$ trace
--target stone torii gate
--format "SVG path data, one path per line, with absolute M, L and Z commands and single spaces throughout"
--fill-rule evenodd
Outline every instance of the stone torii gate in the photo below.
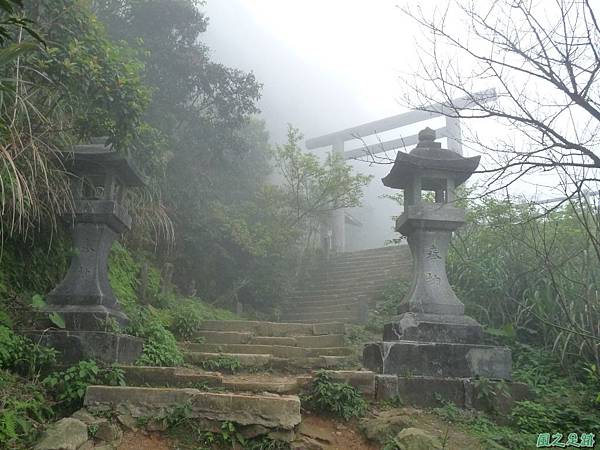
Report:
M 434 130 L 438 138 L 448 137 L 448 149 L 462 155 L 461 130 L 460 119 L 448 116 L 457 110 L 468 108 L 476 103 L 487 103 L 491 101 L 495 101 L 497 97 L 495 89 L 490 89 L 473 94 L 471 97 L 464 97 L 453 100 L 447 103 L 438 103 L 427 105 L 419 109 L 396 115 L 306 140 L 305 145 L 308 150 L 330 147 L 332 152 L 343 156 L 346 161 L 367 155 L 373 155 L 389 151 L 416 145 L 419 137 L 415 134 L 407 137 L 393 139 L 371 145 L 364 145 L 351 149 L 346 149 L 346 143 L 404 127 L 438 117 L 445 116 L 445 126 Z M 344 209 L 331 212 L 330 221 L 332 230 L 331 243 L 331 249 L 335 252 L 344 252 L 346 247 L 345 230 L 347 215 Z

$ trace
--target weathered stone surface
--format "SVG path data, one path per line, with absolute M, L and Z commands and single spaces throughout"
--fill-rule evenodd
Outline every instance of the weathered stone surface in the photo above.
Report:
M 378 416 L 371 418 L 365 418 L 360 420 L 359 427 L 368 439 L 384 444 L 388 440 L 389 436 L 394 436 L 405 428 L 409 428 L 415 424 L 415 419 L 401 410 L 394 409 L 381 412 Z
M 483 339 L 483 333 L 481 325 L 475 320 L 465 315 L 448 315 L 407 312 L 394 319 L 393 322 L 384 326 L 383 341 L 389 341 L 402 340 L 428 342 L 469 343 L 481 343 Z
M 352 349 L 347 347 L 319 348 L 314 349 L 301 347 L 277 345 L 232 344 L 211 344 L 183 343 L 181 345 L 184 350 L 192 352 L 211 353 L 246 354 L 268 354 L 280 358 L 296 358 L 326 356 L 346 356 L 352 353 Z
M 158 416 L 168 408 L 188 402 L 192 403 L 190 417 L 197 417 L 212 420 L 237 422 L 242 425 L 260 425 L 270 428 L 291 429 L 300 422 L 300 402 L 297 396 L 281 396 L 273 394 L 265 394 L 261 395 L 205 392 L 193 389 L 146 388 L 97 386 L 90 386 L 87 390 L 84 403 L 88 408 L 101 407 L 108 407 L 124 415 L 127 410 L 132 417 L 153 416 Z
M 381 374 L 393 374 L 405 376 L 457 377 L 461 378 L 482 377 L 497 379 L 510 379 L 512 364 L 510 348 L 468 344 L 446 343 L 437 343 L 402 341 L 365 344 L 363 352 L 363 363 L 366 368 Z
M 205 343 L 214 343 L 237 344 L 245 344 L 250 342 L 254 335 L 250 332 L 224 331 L 201 331 L 197 333 L 197 336 L 203 338 Z
M 96 424 L 107 421 L 107 419 L 100 417 L 95 416 L 88 411 L 84 407 L 71 415 L 71 418 L 76 419 L 88 425 Z
M 490 405 L 480 396 L 473 380 L 460 378 L 410 377 L 399 377 L 392 375 L 377 375 L 377 390 L 376 401 L 392 400 L 397 396 L 403 404 L 421 408 L 430 408 L 442 406 L 440 399 L 451 402 L 461 408 L 473 408 L 485 411 L 492 409 L 498 412 L 500 417 L 509 413 L 514 402 L 530 398 L 530 394 L 526 384 L 511 382 L 505 383 L 509 395 L 506 396 L 499 392 L 494 398 L 494 404 Z M 490 381 L 492 389 L 500 389 L 498 382 Z
M 87 358 L 106 363 L 133 364 L 141 354 L 143 349 L 143 339 L 128 335 L 99 331 L 45 330 L 47 331 L 25 331 L 24 334 L 42 345 L 55 348 L 59 353 L 58 360 L 65 365 L 71 365 Z
M 123 433 L 121 429 L 118 425 L 106 421 L 98 424 L 97 430 L 94 436 L 97 439 L 105 441 L 109 443 L 113 443 L 118 442 L 122 439 Z
M 128 414 L 120 414 L 116 416 L 117 420 L 126 430 L 137 431 L 138 427 L 137 420 L 132 416 Z
M 206 321 L 202 323 L 202 331 L 237 332 L 250 332 L 257 336 L 288 337 L 307 335 L 344 334 L 344 323 L 305 324 L 301 323 L 284 323 L 251 321 L 237 320 L 235 321 Z
M 222 374 L 215 372 L 206 372 L 198 370 L 184 368 L 168 367 L 124 366 L 118 366 L 123 371 L 127 385 L 140 386 L 148 385 L 154 387 L 168 386 L 171 387 L 193 387 L 202 384 L 213 386 L 218 386 L 222 384 Z
M 69 418 L 64 418 L 48 427 L 44 433 L 41 440 L 34 447 L 35 450 L 76 450 L 88 440 L 88 436 L 87 425 L 77 419 Z
M 377 375 L 375 379 L 375 399 L 378 401 L 388 400 L 396 398 L 399 394 L 398 383 L 398 375 Z
M 295 339 L 298 346 L 302 347 L 311 348 L 334 347 L 341 347 L 345 345 L 345 341 L 344 334 L 342 333 L 340 334 L 329 334 L 318 336 L 296 336 Z
M 267 392 L 281 394 L 294 394 L 299 392 L 299 383 L 295 378 L 273 377 L 260 377 L 262 378 L 243 376 L 226 376 L 223 381 L 223 387 L 228 390 L 236 392 Z
M 87 441 L 79 447 L 78 448 L 77 450 L 92 450 L 98 447 L 95 447 L 93 440 L 89 440 Z
M 242 367 L 247 368 L 253 368 L 269 366 L 273 361 L 273 356 L 268 354 L 227 354 L 238 359 Z M 220 353 L 196 352 L 184 352 L 185 361 L 191 364 L 200 364 L 208 360 L 217 359 L 223 355 Z
M 375 392 L 375 373 L 363 370 L 362 371 L 356 370 L 332 370 L 327 372 L 330 377 L 337 382 L 347 383 L 355 388 L 364 395 L 370 396 L 374 396 Z
M 441 450 L 442 446 L 438 438 L 421 429 L 415 428 L 405 428 L 397 434 L 394 440 L 397 446 L 398 450 Z

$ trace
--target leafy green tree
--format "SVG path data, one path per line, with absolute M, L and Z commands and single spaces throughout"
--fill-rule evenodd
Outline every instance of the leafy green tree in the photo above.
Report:
M 141 115 L 149 100 L 150 91 L 142 85 L 140 74 L 142 66 L 134 50 L 109 40 L 102 25 L 95 18 L 86 2 L 78 0 L 23 1 L 23 8 L 17 8 L 21 2 L 14 2 L 13 12 L 25 21 L 31 31 L 22 33 L 23 28 L 13 29 L 9 36 L 12 40 L 3 40 L 0 54 L 11 56 L 1 60 L 0 135 L 2 136 L 0 170 L 0 184 L 3 194 L 0 199 L 3 214 L 2 227 L 8 227 L 8 235 L 22 233 L 46 223 L 56 225 L 57 214 L 69 211 L 71 200 L 65 173 L 58 157 L 58 152 L 76 141 L 94 135 L 105 135 L 118 149 L 124 149 L 126 141 L 133 141 L 141 122 Z M 19 22 L 14 27 L 23 27 Z

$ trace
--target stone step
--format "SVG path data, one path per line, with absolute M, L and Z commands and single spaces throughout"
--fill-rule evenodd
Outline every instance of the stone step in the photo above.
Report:
M 181 343 L 181 347 L 188 352 L 213 353 L 244 354 L 266 354 L 281 358 L 296 358 L 326 356 L 346 356 L 352 354 L 352 349 L 345 347 L 333 347 L 311 348 L 277 345 L 228 344 L 213 344 Z
M 386 287 L 387 283 L 375 284 L 366 284 L 341 285 L 338 287 L 323 288 L 319 286 L 316 286 L 296 291 L 290 295 L 290 298 L 307 298 L 336 297 L 341 298 L 346 297 L 355 298 L 372 294 L 374 292 L 382 292 Z
M 209 343 L 237 344 L 242 344 L 249 343 L 252 338 L 253 338 L 253 334 L 249 332 L 223 331 L 203 331 L 196 333 L 197 337 L 202 338 L 204 342 Z
M 300 303 L 291 303 L 284 314 L 285 317 L 290 317 L 296 314 L 301 314 L 305 312 L 314 313 L 321 313 L 326 314 L 333 313 L 338 314 L 350 311 L 355 312 L 359 310 L 363 302 L 353 301 L 353 302 L 329 304 L 317 303 L 310 304 Z
M 204 392 L 197 389 L 187 388 L 116 387 L 112 386 L 88 386 L 83 403 L 92 413 L 112 411 L 129 415 L 136 419 L 161 416 L 166 410 L 185 404 L 191 405 L 188 412 L 189 418 L 234 422 L 243 425 L 258 425 L 274 429 L 292 430 L 301 421 L 299 397 L 290 395 Z
M 217 387 L 222 385 L 222 375 L 217 372 L 212 372 L 200 371 L 196 369 L 177 367 L 126 366 L 116 366 L 123 371 L 126 383 L 129 386 L 175 387 L 191 387 L 206 386 Z
M 346 324 L 355 324 L 361 322 L 361 318 L 358 314 L 351 316 L 349 315 L 338 317 L 338 320 Z M 321 323 L 321 319 L 313 319 L 301 318 L 303 319 L 297 319 L 297 324 L 298 323 L 311 323 L 316 324 Z M 296 320 L 292 319 L 287 319 L 286 318 L 287 322 L 294 323 Z
M 391 245 L 383 247 L 360 250 L 351 252 L 347 252 L 339 253 L 333 256 L 333 258 L 340 258 L 357 256 L 374 255 L 382 255 L 388 253 L 406 253 L 410 254 L 410 251 L 408 245 L 405 244 L 401 245 Z
M 312 295 L 316 295 L 332 293 L 344 294 L 347 293 L 351 294 L 354 293 L 367 293 L 375 289 L 383 289 L 391 282 L 395 280 L 402 279 L 397 277 L 390 277 L 380 280 L 362 280 L 351 279 L 334 283 L 317 283 L 298 287 L 292 294 L 293 296 Z
M 288 312 L 284 313 L 283 317 L 287 320 L 313 320 L 328 321 L 333 319 L 337 321 L 339 317 L 353 317 L 359 314 L 360 312 L 359 308 L 354 308 L 341 312 L 337 311 L 333 312 L 321 312 L 307 309 L 301 312 Z
M 357 266 L 392 266 L 401 262 L 410 261 L 410 258 L 403 258 L 398 255 L 388 255 L 390 256 L 367 258 L 361 258 L 355 257 L 351 258 L 337 259 L 332 261 L 328 264 L 325 265 L 325 267 L 333 267 L 348 266 L 352 265 Z
M 247 332 L 251 333 L 255 336 L 274 337 L 316 336 L 334 334 L 345 334 L 344 324 L 335 322 L 312 324 L 266 322 L 256 321 L 234 320 L 236 321 L 206 321 L 201 324 L 201 331 L 236 332 Z
M 374 274 L 382 272 L 386 272 L 395 273 L 401 270 L 405 270 L 410 267 L 412 267 L 412 263 L 405 262 L 385 261 L 375 261 L 367 263 L 357 263 L 349 262 L 341 264 L 336 264 L 325 267 L 319 274 L 323 276 L 340 273 L 338 272 L 350 271 L 358 273 L 367 273 Z
M 360 305 L 373 303 L 368 298 L 352 299 L 341 299 L 337 298 L 335 299 L 321 299 L 301 300 L 299 299 L 291 300 L 285 305 L 286 311 L 294 311 L 302 309 L 309 309 L 321 307 L 327 308 L 332 307 L 350 305 Z
M 239 359 L 241 366 L 241 370 L 271 369 L 286 372 L 292 372 L 300 370 L 325 369 L 337 369 L 355 367 L 359 365 L 357 359 L 353 356 L 324 356 L 292 358 L 282 358 L 267 354 L 240 354 L 197 352 L 184 352 L 185 361 L 190 364 L 199 365 L 206 361 L 218 359 L 224 356 L 229 356 Z
M 152 367 L 140 366 L 118 366 L 124 373 L 127 385 L 141 387 L 198 388 L 202 390 L 213 388 L 218 388 L 220 392 L 224 391 L 245 392 L 267 392 L 283 394 L 292 394 L 297 393 L 313 379 L 315 373 L 311 372 L 297 375 L 274 375 L 270 373 L 259 373 L 230 375 L 217 372 L 209 372 L 194 368 Z M 366 395 L 373 396 L 375 392 L 375 373 L 364 370 L 327 370 L 326 372 L 336 381 L 345 382 L 357 388 Z
M 329 347 L 339 347 L 344 346 L 344 334 L 332 334 L 317 336 L 274 337 L 266 336 L 255 336 L 251 333 L 247 332 L 230 332 L 208 331 L 203 331 L 197 334 L 205 340 L 201 343 L 214 344 L 245 344 L 268 345 L 279 345 L 297 347 L 310 347 L 314 348 Z
M 328 334 L 330 335 L 314 336 L 297 336 L 292 338 L 288 337 L 255 337 L 251 340 L 250 344 L 267 345 L 289 345 L 299 347 L 309 348 L 338 347 L 343 347 L 345 344 L 345 336 L 342 334 Z

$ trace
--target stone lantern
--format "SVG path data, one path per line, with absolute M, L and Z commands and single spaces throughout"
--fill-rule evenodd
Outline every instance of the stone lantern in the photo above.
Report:
M 409 153 L 398 152 L 395 162 L 389 174 L 382 180 L 385 186 L 404 190 L 404 213 L 396 220 L 396 230 L 407 237 L 413 260 L 413 279 L 410 291 L 400 305 L 397 317 L 384 327 L 384 342 L 367 344 L 363 354 L 365 366 L 380 373 L 398 375 L 405 373 L 425 377 L 473 377 L 480 376 L 499 379 L 510 379 L 511 357 L 509 348 L 481 345 L 483 335 L 481 326 L 475 319 L 464 315 L 464 306 L 457 297 L 447 279 L 446 260 L 452 232 L 465 223 L 465 210 L 455 205 L 455 190 L 471 176 L 479 164 L 479 157 L 466 158 L 442 147 L 435 140 L 435 131 L 427 128 L 420 132 L 418 145 Z M 430 201 L 423 197 L 423 191 L 431 191 Z
M 128 318 L 121 309 L 109 284 L 108 271 L 108 258 L 112 244 L 122 233 L 130 229 L 132 220 L 122 203 L 126 189 L 131 186 L 141 186 L 145 182 L 126 158 L 102 143 L 75 146 L 72 150 L 63 153 L 63 161 L 66 169 L 72 174 L 71 185 L 74 201 L 74 215 L 67 216 L 72 222 L 72 230 L 74 253 L 67 273 L 63 280 L 47 297 L 46 313 L 57 313 L 65 319 L 65 330 L 46 331 L 43 335 L 43 343 L 57 348 L 63 354 L 64 361 L 71 362 L 88 357 L 107 362 L 133 362 L 141 352 L 143 343 L 140 339 L 114 332 L 116 325 L 122 327 L 128 324 Z

